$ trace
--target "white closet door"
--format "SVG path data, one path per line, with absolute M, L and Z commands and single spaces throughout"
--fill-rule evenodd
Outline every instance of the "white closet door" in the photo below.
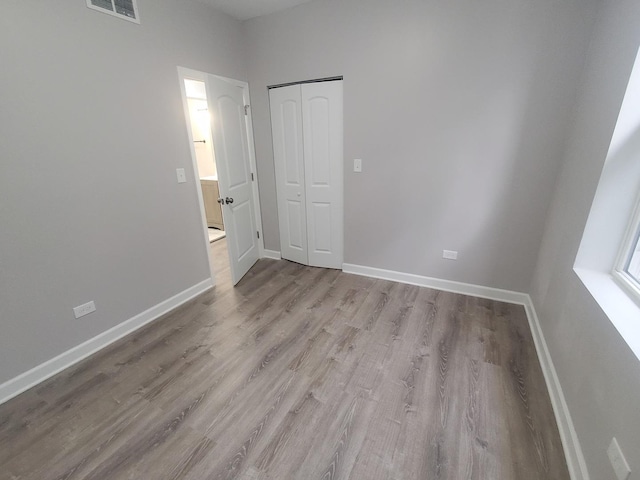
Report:
M 343 261 L 343 81 L 338 81 L 301 84 L 304 155 L 304 172 L 305 178 L 308 255 L 309 265 L 341 269 Z
M 300 85 L 270 89 L 270 104 L 278 206 L 281 253 L 282 258 L 308 265 L 306 204 L 305 195 L 305 170 L 304 172 L 301 96 L 301 90 Z

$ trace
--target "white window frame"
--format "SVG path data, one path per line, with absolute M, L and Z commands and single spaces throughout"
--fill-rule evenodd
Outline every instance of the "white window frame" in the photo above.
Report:
M 136 0 L 132 0 L 135 18 L 130 17 L 116 12 L 114 0 L 110 0 L 113 8 L 113 10 L 108 10 L 97 5 L 93 5 L 92 0 L 86 0 L 87 7 L 94 10 L 129 21 L 140 25 L 139 12 Z
M 617 282 L 626 292 L 635 301 L 640 305 L 640 282 L 627 272 L 631 259 L 634 254 L 640 234 L 640 195 L 636 201 L 634 211 L 627 229 L 613 270 L 612 275 Z

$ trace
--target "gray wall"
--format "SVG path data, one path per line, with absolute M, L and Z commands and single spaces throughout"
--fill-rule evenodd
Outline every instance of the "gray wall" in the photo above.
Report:
M 573 271 L 573 265 L 606 155 L 629 76 L 640 42 L 640 4 L 636 0 L 602 1 L 591 43 L 574 117 L 540 252 L 531 293 L 585 456 L 592 479 L 615 479 L 605 451 L 612 437 L 617 437 L 636 478 L 640 469 L 640 363 Z
M 617 436 L 635 472 L 640 470 L 640 364 L 571 270 L 640 37 L 640 4 L 634 0 L 602 1 L 581 84 L 576 89 L 595 7 L 588 2 L 464 1 L 460 2 L 360 0 L 320 1 L 244 24 L 249 72 L 245 71 L 240 24 L 203 6 L 176 0 L 138 0 L 143 24 L 135 25 L 87 9 L 82 1 L 51 2 L 42 0 L 4 0 L 0 28 L 0 384 L 205 279 L 208 273 L 194 182 L 177 186 L 174 168 L 183 167 L 193 176 L 176 71 L 177 64 L 251 82 L 266 247 L 278 250 L 277 212 L 266 85 L 334 75 L 345 75 L 346 262 L 529 292 L 529 280 L 535 267 L 532 295 L 594 480 L 613 478 L 605 453 L 610 437 Z M 99 311 L 75 321 L 71 307 L 95 299 Z M 460 250 L 460 261 L 453 263 L 439 259 L 443 247 Z M 364 173 L 355 176 L 349 166 L 354 157 L 364 158 Z M 544 235 L 537 263 L 535 254 Z
M 345 262 L 519 291 L 528 291 L 554 185 L 594 11 L 593 3 L 580 0 L 558 1 L 501 0 L 446 2 L 415 0 L 322 0 L 244 23 L 247 50 L 265 242 L 267 249 L 280 250 L 267 85 L 344 74 L 345 202 Z M 443 249 L 459 250 L 458 262 L 441 259 Z M 352 158 L 363 158 L 363 174 L 352 173 Z
M 139 0 L 141 26 L 88 9 L 83 1 L 3 0 L 0 21 L 0 383 L 7 380 L 104 331 L 207 278 L 209 274 L 193 172 L 176 67 L 180 65 L 240 79 L 246 79 L 240 25 L 236 21 L 205 6 L 176 0 Z M 73 319 L 72 307 L 95 299 L 98 311 L 80 320 Z M 180 186 L 176 182 L 176 167 L 186 167 L 190 181 Z

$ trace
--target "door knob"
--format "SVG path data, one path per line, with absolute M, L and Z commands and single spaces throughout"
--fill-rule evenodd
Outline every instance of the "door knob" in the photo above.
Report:
M 225 199 L 225 203 L 228 204 L 232 204 L 234 201 L 234 199 L 229 197 L 226 197 Z
M 222 205 L 224 204 L 225 200 L 222 198 L 218 198 L 217 200 L 217 204 L 218 203 Z

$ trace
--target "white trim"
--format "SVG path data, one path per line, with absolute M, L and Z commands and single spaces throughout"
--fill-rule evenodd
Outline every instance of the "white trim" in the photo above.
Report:
M 248 136 L 248 142 L 250 161 L 250 167 L 255 178 L 252 182 L 253 196 L 256 219 L 256 226 L 257 230 L 260 234 L 258 239 L 259 255 L 262 259 L 265 255 L 264 238 L 262 224 L 262 219 L 259 192 L 257 165 L 255 151 L 251 102 L 248 82 L 234 81 L 243 88 L 243 97 L 245 101 L 245 105 L 249 105 L 246 117 L 245 116 Z
M 282 259 L 281 254 L 281 252 L 279 251 L 264 249 L 263 252 L 262 258 L 267 258 L 276 260 L 280 260 Z
M 633 211 L 625 230 L 624 237 L 615 261 L 614 270 L 625 271 L 628 267 L 627 263 L 633 254 L 632 249 L 636 246 L 637 238 L 637 233 L 640 228 L 640 194 L 637 199 L 636 197 Z
M 612 277 L 617 283 L 620 287 L 624 289 L 625 293 L 631 297 L 636 303 L 640 304 L 640 284 L 636 278 L 626 271 L 621 271 L 616 269 L 611 272 Z
M 563 393 L 562 388 L 549 351 L 531 298 L 527 295 L 527 302 L 524 304 L 539 360 L 546 382 L 559 431 L 571 480 L 590 480 L 589 474 L 579 440 Z
M 640 284 L 639 280 L 632 276 L 629 270 L 631 262 L 638 246 L 638 235 L 640 228 L 640 194 L 636 200 L 634 210 L 630 221 L 626 229 L 622 244 L 613 268 L 612 274 L 614 278 L 625 291 L 636 303 L 640 303 Z
M 576 480 L 586 480 L 590 479 L 578 437 L 550 354 L 531 298 L 528 294 L 435 278 L 345 263 L 342 268 L 344 272 L 403 283 L 500 301 L 524 305 L 537 354 L 550 397 L 571 479 Z
M 0 404 L 5 402 L 91 355 L 167 313 L 207 290 L 213 286 L 211 279 L 207 279 L 189 288 L 100 334 L 35 367 L 28 371 L 0 385 Z
M 528 295 L 524 293 L 511 291 L 471 284 L 400 272 L 364 266 L 344 263 L 343 266 L 343 272 L 393 281 L 467 295 L 523 305 L 528 301 Z

